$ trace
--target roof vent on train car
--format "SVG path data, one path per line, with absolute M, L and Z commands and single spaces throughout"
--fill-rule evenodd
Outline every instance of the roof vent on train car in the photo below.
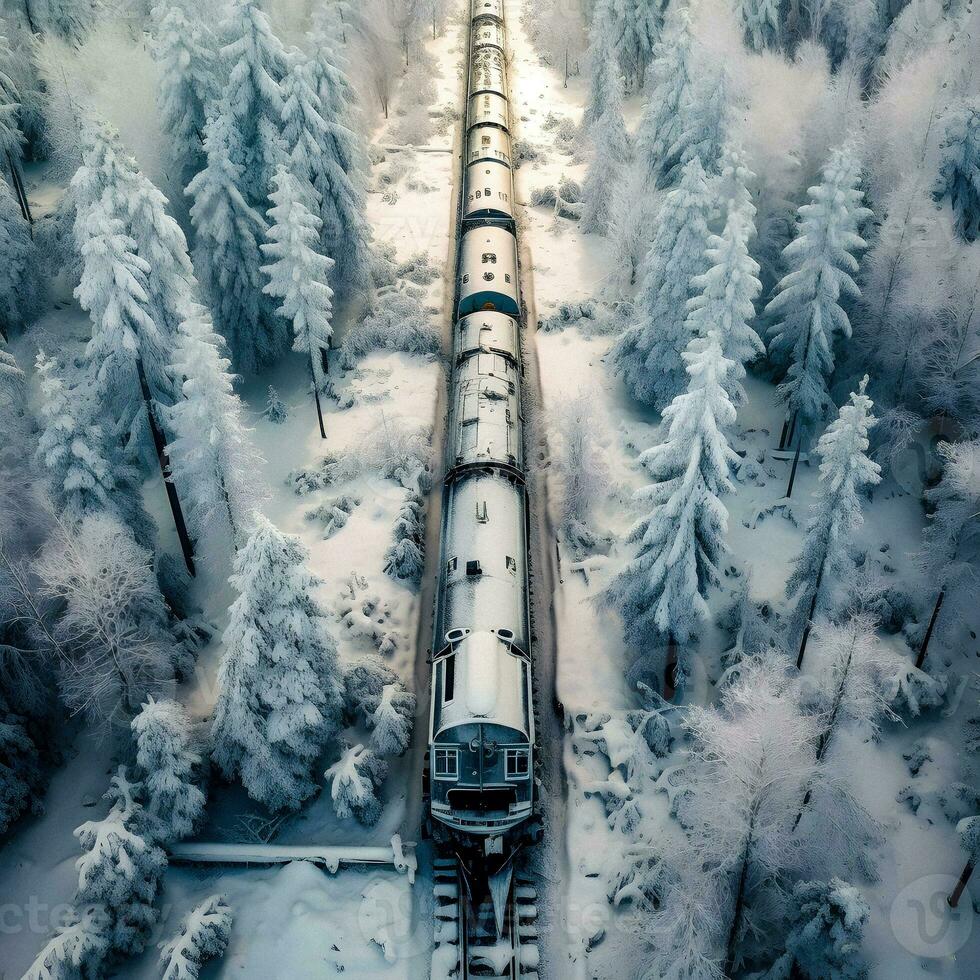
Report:
M 455 644 L 462 640 L 470 631 L 469 629 L 461 628 L 454 628 L 447 632 L 446 637 L 446 641 L 451 644 Z
M 507 628 L 501 628 L 496 631 L 498 637 L 506 641 L 511 641 L 514 639 L 514 635 L 513 631 Z
M 482 568 L 479 560 L 471 560 L 466 562 L 466 574 L 469 576 L 478 576 L 482 575 Z

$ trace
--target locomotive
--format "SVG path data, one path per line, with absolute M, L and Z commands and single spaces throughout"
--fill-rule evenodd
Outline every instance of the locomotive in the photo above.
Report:
M 464 185 L 458 255 L 446 474 L 443 490 L 440 564 L 432 655 L 429 743 L 424 778 L 431 832 L 460 855 L 469 873 L 495 891 L 525 837 L 535 807 L 533 690 L 528 556 L 529 527 L 521 405 L 521 317 L 503 9 L 502 0 L 472 0 L 466 130 L 464 141 Z

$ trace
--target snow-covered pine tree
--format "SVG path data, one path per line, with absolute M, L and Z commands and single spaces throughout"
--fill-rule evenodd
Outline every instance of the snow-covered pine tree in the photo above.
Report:
M 660 0 L 611 0 L 612 22 L 616 29 L 615 44 L 620 69 L 625 79 L 626 91 L 636 92 L 642 85 L 647 67 L 653 55 L 653 51 L 660 35 L 662 19 L 662 8 L 666 5 Z
M 33 270 L 33 264 L 36 260 L 28 223 L 24 220 L 14 195 L 4 177 L 0 175 L 0 337 L 9 337 L 29 320 L 37 304 L 37 280 Z
M 382 692 L 387 685 L 399 685 L 398 677 L 379 656 L 369 656 L 355 662 L 346 668 L 344 675 L 344 725 L 355 725 L 360 714 L 366 720 L 377 708 L 380 703 Z
M 777 292 L 764 311 L 772 323 L 768 331 L 770 357 L 778 363 L 789 364 L 786 380 L 779 389 L 791 420 L 788 428 L 801 431 L 822 421 L 832 405 L 827 385 L 834 368 L 833 344 L 838 336 L 850 338 L 851 327 L 847 312 L 840 304 L 842 297 L 853 300 L 861 295 L 854 279 L 859 263 L 854 253 L 866 247 L 858 229 L 872 214 L 862 205 L 863 193 L 860 188 L 861 165 L 849 144 L 831 152 L 821 184 L 807 190 L 811 202 L 800 207 L 798 236 L 783 251 L 784 260 L 791 270 L 778 284 Z
M 229 942 L 233 920 L 233 911 L 223 895 L 212 895 L 186 915 L 182 922 L 180 931 L 168 942 L 160 944 L 160 964 L 162 968 L 162 980 L 198 980 L 203 965 L 207 960 L 222 956 Z
M 96 120 L 83 126 L 82 165 L 73 178 L 71 186 L 77 212 L 76 241 L 91 211 L 101 211 L 120 221 L 122 232 L 134 241 L 136 255 L 150 267 L 145 287 L 148 298 L 148 310 L 162 338 L 169 340 L 186 314 L 197 288 L 184 234 L 176 220 L 167 212 L 167 199 L 139 169 L 136 161 L 122 146 L 117 132 L 105 122 Z
M 980 235 L 980 96 L 954 103 L 945 116 L 945 132 L 941 150 L 941 161 L 933 193 L 937 201 L 949 200 L 955 214 L 957 231 L 966 242 L 975 242 Z
M 323 150 L 317 172 L 312 175 L 313 184 L 320 197 L 321 253 L 334 259 L 332 286 L 340 298 L 356 297 L 369 290 L 374 282 L 371 230 L 366 218 L 367 155 L 357 131 L 356 94 L 342 67 L 342 59 L 333 36 L 317 27 L 310 36 L 310 81 L 318 97 L 317 111 L 324 128 L 316 137 Z
M 367 717 L 368 726 L 372 729 L 371 746 L 378 756 L 403 755 L 409 744 L 413 727 L 416 704 L 415 695 L 407 691 L 400 682 L 386 684 L 383 688 L 378 706 Z
M 425 522 L 424 500 L 418 488 L 409 490 L 405 503 L 401 507 L 393 528 L 393 542 L 385 554 L 385 572 L 395 578 L 418 585 L 424 571 Z
M 330 347 L 333 292 L 328 283 L 334 262 L 318 252 L 321 221 L 311 210 L 313 192 L 310 183 L 283 165 L 276 172 L 271 198 L 274 205 L 268 212 L 272 225 L 268 231 L 268 242 L 259 246 L 270 263 L 261 268 L 268 280 L 262 291 L 282 302 L 275 313 L 290 323 L 293 340 L 293 350 L 303 354 L 308 362 L 321 437 L 326 437 L 320 402 L 320 390 L 323 384 L 320 373 L 324 353 Z
M 209 121 L 204 143 L 208 164 L 190 182 L 186 191 L 192 198 L 191 217 L 197 232 L 195 257 L 219 332 L 227 341 L 237 369 L 248 372 L 274 361 L 288 346 L 287 334 L 278 320 L 274 318 L 262 293 L 261 256 L 260 245 L 267 228 L 263 213 L 250 206 L 242 192 L 243 168 L 231 159 L 233 121 L 229 110 L 223 109 Z
M 19 127 L 19 94 L 16 83 L 7 66 L 11 64 L 13 57 L 13 51 L 3 31 L 4 22 L 0 21 L 0 166 L 4 169 L 15 166 L 20 159 L 25 139 Z
M 734 4 L 736 15 L 743 28 L 746 44 L 753 50 L 758 52 L 768 48 L 777 48 L 781 40 L 781 25 L 780 0 L 735 0 Z
M 284 159 L 283 143 L 280 135 L 283 103 L 281 83 L 287 72 L 287 55 L 258 0 L 232 0 L 219 30 L 221 77 L 226 80 L 219 103 L 214 108 L 215 114 L 225 120 L 229 137 L 226 149 L 232 166 L 239 168 L 238 190 L 250 207 L 264 213 L 276 168 Z
M 868 379 L 866 375 L 857 390 L 841 408 L 837 418 L 820 438 L 816 450 L 821 461 L 817 497 L 801 551 L 786 587 L 787 598 L 799 596 L 790 632 L 803 631 L 796 664 L 801 665 L 816 615 L 833 613 L 832 603 L 833 585 L 850 566 L 850 546 L 856 531 L 863 523 L 860 494 L 881 481 L 880 466 L 868 457 L 869 433 L 876 421 L 872 413 L 873 402 L 866 392 Z
M 10 409 L 21 404 L 25 393 L 25 375 L 8 349 L 4 339 L 0 336 L 0 407 Z
M 789 931 L 785 941 L 786 951 L 763 976 L 763 980 L 861 980 L 866 976 L 867 966 L 861 953 L 864 928 L 870 917 L 870 909 L 856 888 L 835 877 L 828 882 L 798 882 L 793 888 Z
M 168 411 L 168 419 L 174 438 L 168 447 L 175 480 L 181 486 L 189 504 L 188 519 L 196 538 L 203 541 L 216 527 L 225 529 L 233 542 L 238 542 L 247 531 L 251 512 L 262 495 L 259 474 L 261 459 L 253 446 L 241 401 L 234 391 L 230 363 L 223 355 L 223 340 L 214 330 L 207 312 L 203 307 L 195 307 L 178 329 L 171 367 L 174 377 L 180 381 L 183 398 Z
M 280 533 L 266 518 L 256 512 L 254 530 L 236 558 L 232 584 L 238 592 L 224 636 L 225 651 L 218 672 L 219 692 L 212 726 L 213 760 L 227 777 L 239 776 L 250 796 L 272 809 L 296 808 L 316 790 L 311 768 L 324 744 L 338 730 L 342 701 L 336 651 L 327 615 L 313 593 L 320 581 L 306 569 L 306 553 L 297 538 Z
M 628 641 L 640 650 L 656 636 L 666 638 L 669 645 L 684 644 L 696 637 L 707 614 L 706 594 L 718 580 L 718 562 L 727 550 L 724 538 L 727 527 L 727 512 L 719 497 L 733 489 L 729 479 L 730 467 L 739 459 L 727 443 L 726 431 L 734 424 L 736 413 L 724 386 L 733 366 L 722 354 L 719 338 L 714 333 L 707 338 L 694 338 L 683 356 L 690 379 L 686 393 L 678 395 L 663 414 L 669 429 L 666 442 L 643 452 L 638 459 L 656 482 L 636 493 L 636 499 L 649 513 L 630 531 L 629 542 L 639 542 L 639 553 L 614 580 L 609 595 L 621 611 Z M 690 662 L 680 662 L 676 674 L 678 688 L 690 674 Z
M 610 59 L 597 69 L 609 75 L 603 85 L 605 101 L 590 128 L 589 134 L 594 152 L 583 184 L 581 226 L 583 232 L 603 234 L 607 232 L 617 184 L 621 179 L 630 154 L 629 143 L 622 112 L 622 85 L 617 61 Z
M 608 88 L 610 80 L 615 78 L 617 86 L 621 85 L 618 71 L 609 71 L 610 63 L 618 69 L 618 58 L 614 37 L 617 29 L 613 19 L 613 0 L 597 0 L 593 10 L 588 35 L 587 62 L 589 70 L 589 90 L 581 125 L 582 131 L 588 132 L 601 115 L 609 101 L 611 93 Z
M 12 710 L 2 689 L 0 689 L 0 840 L 17 818 L 31 808 L 40 813 L 39 793 L 42 781 L 38 763 L 38 748 L 28 730 L 26 718 Z M 396 706 L 389 706 L 389 710 L 376 723 L 376 739 L 388 735 L 395 743 L 401 730 L 398 726 L 398 716 L 390 717 Z M 411 716 L 414 711 L 414 696 L 407 721 L 409 736 L 411 728 Z
M 371 826 L 377 823 L 382 811 L 382 804 L 377 794 L 388 773 L 387 763 L 361 744 L 345 749 L 339 760 L 324 773 L 325 777 L 331 784 L 331 795 L 335 812 L 339 819 L 347 819 L 352 816 L 365 825 Z
M 635 150 L 642 176 L 640 186 L 649 188 L 674 182 L 671 172 L 677 161 L 669 158 L 669 152 L 682 135 L 684 110 L 692 95 L 694 73 L 690 14 L 686 4 L 671 4 L 663 34 L 654 51 L 654 59 L 650 66 L 647 85 L 649 93 L 635 136 Z
M 693 277 L 690 282 L 691 289 L 697 293 L 688 301 L 687 329 L 692 336 L 706 337 L 714 333 L 719 339 L 723 357 L 732 364 L 732 374 L 724 383 L 729 396 L 736 405 L 744 399 L 742 381 L 746 375 L 746 365 L 757 360 L 765 353 L 765 347 L 750 323 L 755 317 L 754 301 L 762 290 L 758 275 L 760 268 L 749 253 L 748 243 L 755 232 L 744 205 L 741 210 L 731 209 L 721 235 L 709 237 L 706 255 L 710 267 L 705 273 Z
M 152 11 L 153 16 L 154 56 L 160 67 L 158 101 L 162 125 L 172 138 L 171 155 L 181 170 L 184 184 L 204 166 L 203 142 L 208 112 L 216 98 L 215 41 L 212 28 L 198 9 L 186 0 L 158 0 Z
M 147 282 L 151 266 L 136 254 L 136 242 L 124 233 L 121 221 L 110 216 L 102 207 L 92 207 L 75 231 L 83 262 L 82 278 L 74 294 L 92 319 L 92 336 L 86 348 L 86 356 L 96 384 L 97 396 L 105 411 L 111 436 L 122 441 L 129 459 L 153 460 L 155 454 L 150 432 L 150 413 L 157 413 L 159 405 L 172 403 L 173 384 L 166 371 L 169 349 L 168 338 L 162 335 L 150 312 Z
M 613 362 L 633 397 L 663 411 L 673 398 L 685 390 L 688 379 L 681 356 L 691 337 L 686 321 L 688 300 L 693 296 L 692 279 L 709 268 L 706 252 L 709 235 L 708 223 L 714 206 L 714 198 L 700 162 L 693 159 L 685 168 L 680 185 L 667 195 L 659 213 L 655 235 L 641 267 L 641 286 L 636 300 L 637 322 L 626 330 L 613 350 Z
M 923 545 L 916 557 L 926 582 L 938 590 L 932 609 L 928 626 L 919 647 L 915 667 L 922 667 L 943 606 L 949 596 L 959 605 L 964 601 L 973 605 L 978 564 L 980 560 L 980 478 L 980 438 L 956 443 L 942 443 L 938 450 L 945 463 L 940 483 L 926 491 L 926 498 L 934 508 L 931 521 L 923 533 Z
M 103 819 L 84 823 L 73 832 L 84 852 L 75 864 L 79 877 L 75 898 L 76 906 L 99 905 L 108 912 L 110 920 L 108 934 L 114 952 L 128 954 L 142 951 L 159 914 L 153 905 L 159 884 L 167 863 L 166 853 L 153 841 L 152 829 L 138 800 L 141 784 L 129 782 L 125 767 L 121 765 L 104 797 L 112 803 L 109 812 Z
M 103 962 L 110 952 L 110 940 L 111 924 L 109 914 L 102 904 L 88 906 L 79 911 L 73 909 L 69 913 L 64 924 L 58 927 L 52 937 L 42 949 L 21 980 L 71 980 L 75 977 L 98 976 Z
M 142 790 L 148 824 L 155 839 L 166 845 L 193 835 L 202 821 L 206 799 L 201 787 L 203 758 L 188 714 L 179 702 L 172 700 L 155 701 L 151 696 L 130 724 L 136 742 L 137 762 L 142 779 Z
M 757 211 L 750 188 L 757 176 L 747 166 L 743 149 L 737 142 L 730 140 L 724 146 L 719 166 L 720 174 L 715 183 L 716 192 L 720 201 L 719 228 L 723 227 L 730 214 L 738 214 L 749 227 L 751 240 L 755 233 L 755 219 Z
M 702 59 L 699 78 L 691 87 L 689 102 L 682 103 L 679 130 L 674 141 L 668 148 L 661 183 L 668 185 L 675 182 L 683 165 L 698 157 L 706 172 L 713 174 L 717 171 L 728 136 L 728 125 L 732 100 L 724 68 L 706 63 Z

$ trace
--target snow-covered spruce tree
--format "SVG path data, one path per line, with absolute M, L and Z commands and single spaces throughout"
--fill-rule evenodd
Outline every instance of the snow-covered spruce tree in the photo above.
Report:
M 121 221 L 121 232 L 134 241 L 136 254 L 149 268 L 145 285 L 148 311 L 163 339 L 171 338 L 184 317 L 197 288 L 186 239 L 178 223 L 167 211 L 167 199 L 139 169 L 136 161 L 122 146 L 117 132 L 105 122 L 93 121 L 83 127 L 82 165 L 73 178 L 71 187 L 77 211 L 76 242 L 80 249 L 89 214 L 96 210 Z
M 194 5 L 185 0 L 158 0 L 152 11 L 153 16 L 154 56 L 160 67 L 158 102 L 163 127 L 172 137 L 171 156 L 180 168 L 184 184 L 204 166 L 203 138 L 209 109 L 216 97 L 215 42 L 212 28 Z
M 948 111 L 945 120 L 945 132 L 941 153 L 941 162 L 933 193 L 937 201 L 949 200 L 956 216 L 957 231 L 967 242 L 975 242 L 980 235 L 980 96 L 954 104 Z
M 626 90 L 631 93 L 639 90 L 642 85 L 647 67 L 653 55 L 654 48 L 660 36 L 662 20 L 662 8 L 666 5 L 660 0 L 611 0 L 612 22 L 616 30 L 614 41 L 620 69 L 625 79 Z
M 941 444 L 938 451 L 944 462 L 942 479 L 936 486 L 926 491 L 926 498 L 935 509 L 930 522 L 923 534 L 923 545 L 916 557 L 926 582 L 938 589 L 927 628 L 919 647 L 915 667 L 921 668 L 942 609 L 949 596 L 958 604 L 974 602 L 977 572 L 980 552 L 980 438 L 957 443 Z
M 641 175 L 640 186 L 649 188 L 675 182 L 673 171 L 678 161 L 669 153 L 683 134 L 685 108 L 692 98 L 694 72 L 690 15 L 686 5 L 671 4 L 663 34 L 654 51 L 654 59 L 650 66 L 647 85 L 649 93 L 635 136 L 635 154 Z
M 222 956 L 229 942 L 233 920 L 233 911 L 223 895 L 212 895 L 186 915 L 182 922 L 180 931 L 170 941 L 160 944 L 160 964 L 162 968 L 162 980 L 198 980 L 202 966 L 208 960 Z
M 734 365 L 724 358 L 717 335 L 692 340 L 684 357 L 690 379 L 686 393 L 677 396 L 663 415 L 669 426 L 667 441 L 642 453 L 639 460 L 656 482 L 636 493 L 636 500 L 648 513 L 630 532 L 629 541 L 639 543 L 639 553 L 611 584 L 609 596 L 621 611 L 628 641 L 640 650 L 655 637 L 664 637 L 671 646 L 695 639 L 708 612 L 705 598 L 710 587 L 718 582 L 717 564 L 726 550 L 727 512 L 719 497 L 733 489 L 729 479 L 730 467 L 738 460 L 727 441 L 726 433 L 737 417 L 724 385 Z M 679 663 L 675 679 L 679 688 L 690 674 L 690 662 Z
M 316 171 L 311 174 L 313 185 L 319 195 L 321 252 L 335 260 L 331 285 L 340 298 L 359 297 L 373 286 L 375 260 L 371 246 L 371 230 L 366 218 L 367 155 L 359 135 L 355 92 L 342 67 L 343 60 L 337 49 L 335 38 L 317 27 L 309 37 L 312 55 L 309 66 L 310 81 L 319 99 L 315 106 L 322 127 L 314 130 L 321 152 Z
M 662 411 L 686 387 L 687 381 L 682 355 L 691 337 L 686 321 L 688 300 L 693 296 L 692 279 L 709 269 L 706 251 L 714 199 L 701 163 L 695 159 L 686 166 L 679 186 L 667 195 L 659 213 L 655 235 L 641 267 L 641 284 L 636 300 L 637 322 L 627 329 L 613 350 L 613 361 L 633 397 Z
M 344 725 L 348 726 L 356 724 L 360 715 L 366 720 L 379 706 L 384 688 L 389 685 L 396 685 L 400 683 L 397 676 L 379 656 L 371 656 L 361 659 L 348 666 L 344 673 Z
M 203 758 L 195 737 L 191 721 L 182 705 L 174 700 L 155 701 L 151 696 L 131 723 L 136 745 L 137 765 L 141 775 L 146 814 L 155 839 L 166 845 L 193 835 L 202 821 L 206 797 L 201 788 Z
M 270 262 L 261 269 L 268 280 L 262 291 L 282 302 L 275 313 L 289 322 L 293 338 L 293 349 L 307 358 L 321 436 L 326 437 L 320 402 L 320 390 L 323 384 L 320 374 L 324 353 L 330 347 L 333 292 L 328 283 L 334 262 L 318 252 L 321 221 L 311 210 L 313 191 L 306 178 L 300 178 L 283 164 L 276 172 L 271 198 L 274 205 L 268 212 L 272 224 L 267 233 L 269 241 L 261 245 L 262 252 Z
M 281 83 L 287 72 L 287 56 L 258 0 L 233 0 L 219 29 L 221 77 L 226 80 L 220 100 L 212 111 L 226 123 L 229 137 L 226 149 L 232 167 L 240 168 L 237 188 L 249 206 L 264 213 L 276 168 L 284 160 L 284 146 L 280 135 L 283 103 Z
M 69 912 L 65 924 L 58 927 L 52 937 L 42 949 L 21 980 L 71 980 L 76 977 L 99 976 L 103 963 L 110 951 L 110 917 L 103 905 L 97 904 Z
M 415 695 L 407 691 L 400 682 L 386 684 L 383 688 L 378 706 L 367 717 L 368 726 L 372 729 L 371 747 L 378 756 L 401 755 L 407 750 L 411 737 L 416 706 Z
M 706 272 L 691 279 L 690 286 L 697 293 L 688 302 L 687 329 L 692 336 L 705 337 L 713 333 L 719 339 L 723 356 L 732 363 L 732 373 L 725 381 L 726 392 L 736 405 L 744 399 L 742 381 L 746 375 L 746 365 L 759 359 L 765 352 L 765 347 L 750 323 L 755 317 L 754 301 L 762 290 L 758 275 L 760 267 L 749 254 L 748 243 L 754 233 L 754 228 L 744 209 L 730 211 L 722 235 L 709 237 L 706 257 L 711 266 Z
M 420 491 L 416 489 L 410 489 L 395 521 L 393 529 L 393 543 L 385 553 L 385 572 L 391 576 L 417 585 L 420 581 L 424 570 L 425 520 L 424 501 Z
M 670 184 L 675 182 L 682 167 L 694 158 L 698 158 L 707 172 L 713 174 L 717 171 L 728 136 L 729 117 L 732 100 L 723 67 L 702 63 L 700 70 L 700 76 L 690 89 L 690 101 L 681 105 L 680 128 L 675 140 L 668 148 L 662 183 Z
M 832 404 L 827 386 L 834 367 L 834 343 L 837 336 L 850 338 L 851 327 L 847 312 L 840 304 L 842 297 L 853 300 L 861 295 L 853 277 L 859 269 L 855 253 L 867 246 L 858 231 L 872 213 L 862 205 L 863 193 L 860 188 L 860 164 L 849 144 L 832 152 L 824 169 L 822 184 L 807 190 L 811 202 L 799 208 L 800 223 L 797 237 L 784 249 L 783 256 L 791 271 L 778 283 L 777 292 L 764 311 L 772 323 L 768 330 L 770 357 L 778 363 L 790 365 L 780 392 L 791 420 L 788 428 L 802 431 L 821 422 Z
M 734 0 L 734 4 L 736 15 L 743 28 L 746 44 L 755 51 L 778 47 L 781 39 L 781 27 L 780 0 Z
M 801 551 L 786 587 L 787 598 L 799 597 L 791 625 L 791 634 L 803 630 L 796 664 L 801 665 L 816 615 L 833 614 L 832 600 L 834 584 L 850 566 L 850 547 L 856 531 L 863 523 L 860 494 L 881 481 L 880 467 L 868 457 L 869 431 L 876 421 L 872 413 L 873 404 L 866 392 L 868 380 L 866 375 L 857 390 L 840 410 L 837 418 L 820 438 L 816 451 L 821 461 L 817 497 Z
M 388 764 L 372 751 L 359 744 L 345 749 L 340 759 L 325 772 L 325 777 L 331 784 L 331 795 L 335 812 L 339 819 L 347 819 L 353 816 L 360 822 L 368 826 L 376 824 L 382 812 L 382 804 L 377 794 L 387 775 Z
M 830 980 L 863 980 L 868 969 L 861 954 L 864 927 L 870 918 L 870 909 L 856 888 L 835 877 L 828 882 L 797 882 L 792 893 L 790 927 L 785 941 L 786 951 L 763 976 L 763 980 Z
M 241 401 L 234 391 L 230 363 L 223 355 L 223 340 L 214 330 L 207 312 L 203 307 L 196 307 L 179 327 L 170 370 L 181 385 L 183 396 L 167 413 L 169 426 L 175 437 L 168 447 L 175 479 L 182 488 L 189 505 L 188 518 L 196 540 L 205 540 L 217 527 L 226 529 L 231 541 L 237 543 L 247 531 L 251 513 L 261 496 L 259 473 L 261 460 L 252 443 Z
M 243 194 L 243 168 L 231 159 L 233 121 L 228 110 L 223 108 L 208 124 L 204 143 L 208 164 L 193 178 L 186 191 L 192 198 L 191 217 L 197 232 L 195 258 L 219 333 L 227 340 L 236 368 L 248 372 L 272 362 L 288 347 L 288 337 L 283 323 L 273 316 L 262 293 L 261 257 L 260 244 L 267 230 L 263 212 L 251 207 Z
M 327 616 L 313 593 L 320 581 L 306 569 L 306 553 L 297 538 L 283 534 L 259 513 L 254 514 L 254 530 L 236 558 L 232 584 L 238 592 L 224 636 L 225 650 L 218 673 L 219 692 L 212 727 L 213 761 L 228 778 L 239 777 L 250 796 L 273 810 L 297 807 L 316 790 L 311 769 L 321 749 L 338 729 L 342 704 L 337 655 Z
M 0 839 L 20 816 L 32 807 L 36 813 L 41 811 L 40 792 L 42 781 L 38 763 L 38 748 L 29 731 L 27 718 L 14 712 L 0 688 Z M 386 719 L 379 719 L 377 727 L 380 731 L 387 721 L 384 730 L 398 732 L 397 718 L 388 719 L 386 714 Z M 411 729 L 411 714 L 414 710 L 414 697 L 412 697 L 412 710 L 408 718 L 408 733 Z
M 110 788 L 105 795 L 112 805 L 104 819 L 84 823 L 73 832 L 84 852 L 75 864 L 79 877 L 75 900 L 76 906 L 99 905 L 109 914 L 108 936 L 113 951 L 122 954 L 141 952 L 159 915 L 153 904 L 167 861 L 165 852 L 154 842 L 152 828 L 138 800 L 141 784 L 129 782 L 125 768 L 121 766 L 110 782 Z
M 584 204 L 581 214 L 581 227 L 584 232 L 603 234 L 607 232 L 617 183 L 623 177 L 623 169 L 629 158 L 629 143 L 622 112 L 622 89 L 618 64 L 610 59 L 598 68 L 609 76 L 603 86 L 605 101 L 590 128 L 589 134 L 594 151 L 584 182 L 582 195 Z
M 37 278 L 33 271 L 33 264 L 36 258 L 28 224 L 24 219 L 13 194 L 4 177 L 0 175 L 0 336 L 9 337 L 29 320 L 37 305 Z
M 129 720 L 146 698 L 174 679 L 175 666 L 184 672 L 188 666 L 177 657 L 178 649 L 169 630 L 168 613 L 153 571 L 152 554 L 137 544 L 129 530 L 110 514 L 89 514 L 74 529 L 61 525 L 47 545 L 37 570 L 43 584 L 43 594 L 64 604 L 53 634 L 70 659 L 62 665 L 60 681 L 64 700 L 71 711 L 83 711 L 94 723 L 107 724 L 120 713 Z
M 744 151 L 739 143 L 729 140 L 723 148 L 719 165 L 720 175 L 715 182 L 715 189 L 720 202 L 719 227 L 723 228 L 730 215 L 735 214 L 739 215 L 748 228 L 750 242 L 756 233 L 755 220 L 757 212 L 750 189 L 757 176 L 747 166 Z
M 595 421 L 595 400 L 591 393 L 583 392 L 574 397 L 565 399 L 558 416 L 553 444 L 557 450 L 552 465 L 557 475 L 557 488 L 560 501 L 560 530 L 571 544 L 587 546 L 597 538 L 590 526 L 596 507 L 603 498 L 609 481 L 608 467 L 597 433 Z

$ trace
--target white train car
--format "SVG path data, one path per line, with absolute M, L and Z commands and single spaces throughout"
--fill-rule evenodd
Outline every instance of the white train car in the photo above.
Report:
M 467 147 L 466 164 L 471 164 L 483 161 L 493 161 L 511 167 L 512 161 L 511 142 L 508 132 L 504 129 L 492 124 L 477 124 L 470 128 L 467 138 Z
M 512 231 L 498 226 L 483 226 L 466 230 L 462 238 L 458 274 L 459 316 L 480 311 L 498 311 L 514 317 L 520 317 L 517 252 L 517 244 Z
M 490 161 L 474 163 L 467 167 L 465 184 L 466 192 L 463 216 L 465 220 L 487 219 L 492 220 L 512 221 L 514 217 L 513 202 L 513 186 L 512 173 L 509 167 Z

